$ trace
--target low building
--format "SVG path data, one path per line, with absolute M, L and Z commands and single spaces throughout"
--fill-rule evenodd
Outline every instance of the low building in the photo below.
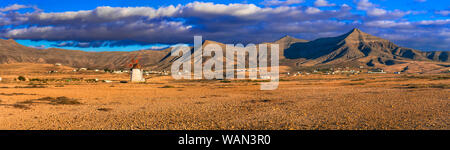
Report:
M 123 72 L 119 70 L 116 70 L 111 73 L 119 74 L 123 73 Z
M 385 74 L 386 72 L 385 73 L 383 69 L 374 69 L 370 71 L 367 72 L 370 74 Z

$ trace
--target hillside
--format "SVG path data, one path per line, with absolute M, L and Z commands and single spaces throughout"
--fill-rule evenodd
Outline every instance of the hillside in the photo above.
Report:
M 130 60 L 138 55 L 141 57 L 141 61 L 145 67 L 153 67 L 157 65 L 161 59 L 162 59 L 169 53 L 170 49 L 160 50 L 162 51 L 150 50 L 144 50 L 129 52 L 89 52 L 74 50 L 67 50 L 54 48 L 44 49 L 37 49 L 24 46 L 18 43 L 13 40 L 4 40 L 0 39 L 0 64 L 23 63 L 46 63 L 48 64 L 61 63 L 64 65 L 73 67 L 78 68 L 82 67 L 89 68 L 96 68 L 101 69 L 108 68 L 115 69 L 122 68 L 126 68 Z
M 365 33 L 358 29 L 354 29 L 347 33 L 336 37 L 320 38 L 312 41 L 308 41 L 287 36 L 283 37 L 278 40 L 268 44 L 280 44 L 280 65 L 289 67 L 296 71 L 301 68 L 322 67 L 348 66 L 352 67 L 363 66 L 382 68 L 398 68 L 399 66 L 408 67 L 404 64 L 435 64 L 433 68 L 446 67 L 450 61 L 448 51 L 440 51 L 424 52 L 414 49 L 401 47 L 387 40 Z M 148 69 L 166 70 L 170 68 L 171 63 L 180 57 L 172 57 L 170 52 L 171 48 L 160 50 L 144 50 L 128 52 L 89 52 L 74 50 L 67 50 L 54 48 L 44 49 L 37 49 L 24 46 L 12 40 L 4 40 L 0 39 L 0 64 L 21 63 L 41 63 L 48 64 L 61 63 L 64 65 L 76 68 L 84 67 L 102 69 L 106 68 L 113 69 L 127 68 L 127 65 L 131 59 L 139 55 L 141 64 Z M 203 48 L 210 43 L 218 44 L 225 50 L 225 44 L 213 41 L 206 40 L 203 44 Z M 224 51 L 223 60 L 234 60 L 231 58 L 227 58 Z M 211 57 L 204 57 L 204 61 L 209 59 Z M 412 62 L 429 62 L 427 63 L 410 63 Z M 426 68 L 426 65 L 421 68 Z
M 289 59 L 299 59 L 303 58 L 307 60 L 301 64 L 308 66 L 326 64 L 333 64 L 345 62 L 363 60 L 362 62 L 369 66 L 374 66 L 373 63 L 386 64 L 395 64 L 400 60 L 434 61 L 449 62 L 448 56 L 449 52 L 423 52 L 413 49 L 400 47 L 389 41 L 363 32 L 358 29 L 353 29 L 353 30 L 343 35 L 336 37 L 322 38 L 309 42 L 295 43 L 285 51 L 285 57 Z M 368 59 L 360 59 L 362 58 L 370 58 Z

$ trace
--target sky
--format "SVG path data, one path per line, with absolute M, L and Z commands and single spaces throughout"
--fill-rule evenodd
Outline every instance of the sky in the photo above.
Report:
M 251 43 L 272 42 L 286 35 L 308 40 L 312 40 L 323 37 L 337 36 L 345 33 L 354 28 L 358 28 L 367 33 L 390 40 L 401 46 L 427 51 L 450 51 L 450 1 L 446 0 L 323 0 L 255 0 L 251 1 L 223 0 L 197 1 L 174 0 L 9 0 L 0 0 L 0 39 L 14 39 L 21 44 L 41 49 L 54 47 L 59 48 L 89 51 L 129 51 L 147 49 L 161 49 L 180 44 L 188 44 L 193 43 L 193 36 L 198 35 L 203 36 L 203 40 L 211 40 L 226 43 Z

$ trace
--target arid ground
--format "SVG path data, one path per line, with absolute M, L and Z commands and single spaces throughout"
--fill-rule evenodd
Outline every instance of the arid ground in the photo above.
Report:
M 146 83 L 118 83 L 122 80 L 128 80 L 128 74 L 117 74 L 93 72 L 71 72 L 71 68 L 58 67 L 59 72 L 50 74 L 44 70 L 52 69 L 53 65 L 0 65 L 0 75 L 3 79 L 0 83 L 0 129 L 52 129 L 61 130 L 84 129 L 129 129 L 136 130 L 159 129 L 179 130 L 184 129 L 242 129 L 246 130 L 259 129 L 281 130 L 338 129 L 362 130 L 369 129 L 450 129 L 450 74 L 394 74 L 320 75 L 316 74 L 297 76 L 283 77 L 277 90 L 269 91 L 259 91 L 261 81 L 241 80 L 173 80 L 171 76 L 149 75 Z M 20 75 L 26 77 L 28 81 L 14 81 Z M 112 80 L 112 83 L 101 82 L 103 80 Z M 96 77 L 99 82 L 92 82 Z

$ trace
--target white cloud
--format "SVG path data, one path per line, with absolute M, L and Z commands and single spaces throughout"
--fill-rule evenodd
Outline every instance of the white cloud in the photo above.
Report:
M 264 0 L 264 1 L 259 4 L 261 4 L 267 6 L 275 6 L 286 5 L 299 4 L 304 2 L 304 0 L 284 0 L 286 1 L 278 0 Z
M 273 10 L 274 9 L 268 8 L 264 9 L 253 4 L 227 4 L 229 5 L 221 4 L 208 3 L 200 2 L 194 2 L 188 4 L 184 7 L 182 9 L 188 13 L 200 13 L 205 14 L 203 13 L 214 14 L 226 14 L 236 16 L 246 16 Z
M 441 11 L 437 11 L 434 13 L 439 14 L 444 16 L 448 16 L 450 14 L 450 10 L 439 10 Z
M 326 0 L 316 0 L 314 3 L 315 6 L 318 7 L 323 7 L 334 6 L 337 4 L 331 3 L 330 3 Z
M 77 20 L 82 22 L 93 21 L 98 21 L 96 22 L 105 21 L 110 21 L 123 19 L 131 17 L 146 17 L 149 19 L 161 17 L 168 17 L 173 16 L 180 12 L 180 6 L 174 7 L 176 6 L 171 5 L 167 7 L 161 7 L 156 9 L 149 7 L 111 7 L 107 6 L 97 7 L 96 9 L 92 10 L 71 11 L 54 13 L 42 13 L 34 14 L 30 17 L 35 20 L 56 22 L 57 21 L 70 21 Z
M 390 20 L 377 20 L 379 21 L 374 21 L 366 22 L 365 25 L 371 27 L 387 28 L 398 27 L 404 27 L 402 28 L 409 27 L 413 27 L 410 22 L 398 22 Z
M 360 0 L 357 4 L 357 9 L 360 10 L 368 10 L 368 9 L 376 7 L 376 5 L 375 5 L 368 0 Z
M 167 45 L 155 45 L 148 47 L 148 49 L 153 50 L 157 50 L 164 49 L 170 47 Z
M 370 27 L 389 28 L 397 27 L 402 28 L 409 28 L 413 29 L 414 28 L 418 28 L 417 24 L 418 25 L 426 26 L 433 25 L 446 25 L 450 24 L 450 19 L 441 19 L 439 20 L 425 20 L 413 22 L 405 21 L 384 20 L 379 20 L 366 22 L 365 25 Z
M 444 19 L 440 20 L 427 20 L 419 21 L 418 24 L 423 25 L 445 25 L 450 24 L 450 19 Z
M 372 16 L 382 16 L 387 14 L 387 11 L 383 9 L 375 7 L 378 6 L 372 3 L 368 0 L 361 0 L 357 2 L 357 8 L 358 10 L 362 10 L 366 11 L 367 15 Z
M 383 9 L 377 8 L 372 8 L 374 9 L 369 9 L 367 12 L 368 15 L 371 16 L 382 16 L 387 14 L 387 11 Z
M 321 12 L 321 10 L 317 8 L 313 7 L 309 7 L 306 9 L 306 13 L 309 14 L 316 14 Z
M 0 11 L 4 11 L 2 12 L 7 11 L 12 11 L 21 9 L 25 8 L 29 8 L 29 6 L 16 4 L 15 4 L 2 8 L 0 8 Z
M 397 17 L 402 17 L 405 15 L 414 13 L 416 14 L 422 12 L 414 11 L 405 11 L 397 10 L 397 9 L 393 11 L 384 9 L 382 8 L 378 8 L 378 5 L 372 3 L 368 0 L 361 0 L 357 2 L 357 9 L 360 10 L 366 11 L 367 15 L 372 17 L 389 18 Z
M 37 49 L 45 49 L 46 48 L 45 45 L 38 45 L 36 46 L 29 46 L 29 47 Z

